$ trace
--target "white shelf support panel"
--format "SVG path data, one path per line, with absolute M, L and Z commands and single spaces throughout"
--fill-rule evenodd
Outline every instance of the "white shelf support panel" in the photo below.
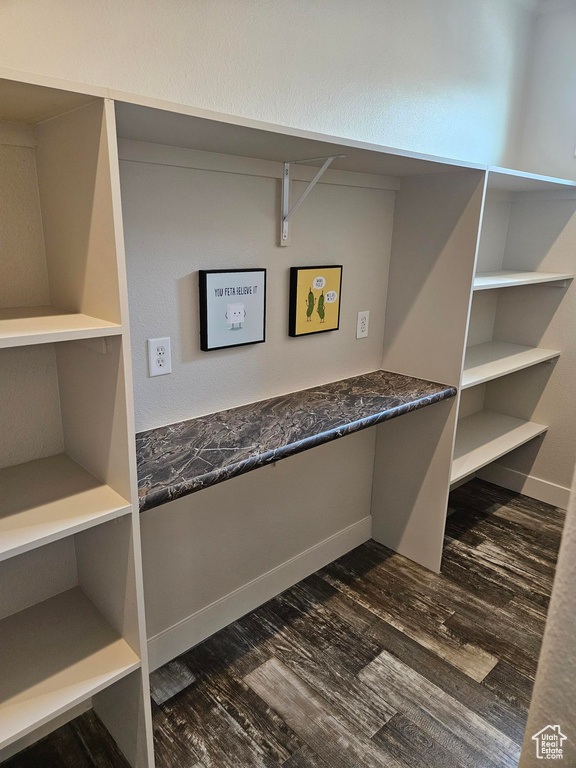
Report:
M 461 385 L 461 389 L 466 389 L 524 369 L 545 362 L 551 362 L 561 355 L 559 351 L 502 342 L 492 341 L 467 347 Z
M 304 160 L 285 162 L 283 168 L 281 207 L 281 221 L 280 246 L 288 246 L 290 243 L 289 232 L 289 221 L 318 182 L 333 161 L 345 157 L 345 155 L 334 155 L 332 156 L 311 158 Z M 290 206 L 291 178 L 291 164 L 305 164 L 318 161 L 324 161 L 316 174 L 308 184 L 305 190 L 291 208 Z
M 527 285 L 548 283 L 555 287 L 567 287 L 570 281 L 575 277 L 574 273 L 561 273 L 533 272 L 510 270 L 497 270 L 495 271 L 477 273 L 474 279 L 474 291 L 514 287 Z
M 547 431 L 547 426 L 490 411 L 480 411 L 462 419 L 458 422 L 451 476 L 451 484 L 455 483 Z

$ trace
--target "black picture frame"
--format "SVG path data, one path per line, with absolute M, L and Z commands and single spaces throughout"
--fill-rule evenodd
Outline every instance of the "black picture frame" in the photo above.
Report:
M 213 351 L 238 347 L 242 347 L 265 342 L 266 338 L 266 313 L 267 291 L 267 270 L 264 268 L 238 268 L 233 269 L 199 270 L 199 304 L 200 326 L 200 349 L 203 351 Z M 264 290 L 262 326 L 262 338 L 248 341 L 222 345 L 213 346 L 209 346 L 208 293 L 208 279 L 210 275 L 219 274 L 234 274 L 237 273 L 263 273 L 263 288 Z
M 343 271 L 343 265 L 325 265 L 313 266 L 290 267 L 290 287 L 289 310 L 289 336 L 298 338 L 302 336 L 314 335 L 322 333 L 327 333 L 339 330 L 340 326 L 341 298 Z M 303 333 L 304 332 L 296 333 L 298 292 L 298 278 L 300 271 L 307 270 L 321 271 L 328 269 L 340 269 L 340 274 L 338 296 L 338 310 L 337 323 L 336 327 L 319 330 L 313 330 Z

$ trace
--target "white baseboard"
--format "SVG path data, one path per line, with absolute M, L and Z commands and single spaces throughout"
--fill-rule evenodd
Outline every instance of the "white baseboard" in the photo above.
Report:
M 327 564 L 368 540 L 372 534 L 372 517 L 368 516 L 342 530 L 198 611 L 148 640 L 149 664 L 152 671 L 209 637 L 213 634 Z
M 558 485 L 545 480 L 510 469 L 499 464 L 493 463 L 477 471 L 477 477 L 508 489 L 528 496 L 563 509 L 567 509 L 570 495 L 570 488 Z

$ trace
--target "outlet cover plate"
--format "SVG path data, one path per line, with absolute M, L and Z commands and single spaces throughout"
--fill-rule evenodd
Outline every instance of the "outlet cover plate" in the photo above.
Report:
M 171 362 L 171 353 L 170 336 L 148 340 L 148 354 L 149 376 L 151 377 L 169 374 L 172 373 Z
M 359 339 L 368 337 L 369 327 L 369 311 L 359 311 L 357 317 L 357 323 L 356 338 Z

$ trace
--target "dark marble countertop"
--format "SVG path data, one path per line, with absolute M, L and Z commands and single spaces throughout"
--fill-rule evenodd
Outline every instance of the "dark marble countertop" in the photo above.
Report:
M 339 381 L 138 433 L 136 437 L 140 511 L 144 511 L 303 451 L 456 395 L 453 387 L 380 370 Z

